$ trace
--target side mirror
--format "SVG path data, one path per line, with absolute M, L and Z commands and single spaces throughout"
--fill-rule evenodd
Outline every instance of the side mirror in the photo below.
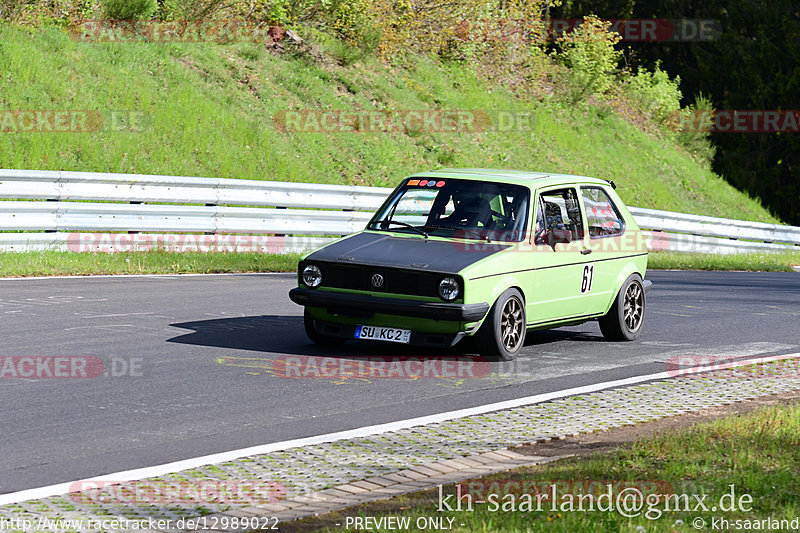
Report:
M 548 230 L 545 230 L 538 235 L 535 239 L 535 244 L 545 244 L 551 247 L 555 252 L 555 245 L 561 243 L 566 244 L 570 243 L 572 239 L 572 235 L 570 231 L 565 229 L 552 229 Z

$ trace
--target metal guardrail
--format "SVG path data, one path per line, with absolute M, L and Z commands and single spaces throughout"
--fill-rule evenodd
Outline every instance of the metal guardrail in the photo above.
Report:
M 735 239 L 761 240 L 765 242 L 775 242 L 800 243 L 800 227 L 796 227 L 773 224 L 743 221 L 730 219 L 693 215 L 639 208 L 629 208 L 640 227 L 657 228 L 677 232 L 698 234 L 702 235 Z
M 125 204 L 77 202 L 40 202 L 4 201 L 0 204 L 0 231 L 106 231 L 240 233 L 264 233 L 326 235 L 337 235 L 348 234 L 362 229 L 370 217 L 370 213 L 323 210 L 308 210 L 247 207 Z
M 375 211 L 392 189 L 374 187 L 333 185 L 236 179 L 208 178 L 56 171 L 0 170 L 0 199 L 46 199 L 54 201 L 74 201 L 78 200 L 177 203 L 188 204 L 265 206 L 277 206 L 291 208 L 358 210 Z
M 384 188 L 230 179 L 54 171 L 0 170 L 0 233 L 0 251 L 55 250 L 110 251 L 165 246 L 183 250 L 300 251 L 318 246 L 331 239 L 324 237 L 343 235 L 361 230 L 392 189 Z M 639 208 L 629 208 L 647 237 L 649 249 L 688 252 L 725 253 L 794 250 L 800 245 L 800 228 Z

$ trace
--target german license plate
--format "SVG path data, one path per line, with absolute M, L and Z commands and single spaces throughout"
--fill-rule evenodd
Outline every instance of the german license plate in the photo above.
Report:
M 410 344 L 411 330 L 382 327 L 366 326 L 357 326 L 355 332 L 355 338 L 367 340 L 375 340 Z

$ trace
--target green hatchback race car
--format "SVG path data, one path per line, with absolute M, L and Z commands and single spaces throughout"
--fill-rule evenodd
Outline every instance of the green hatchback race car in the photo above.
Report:
M 521 352 L 527 331 L 579 324 L 596 318 L 606 340 L 631 341 L 641 333 L 650 281 L 644 279 L 647 263 L 645 239 L 611 182 L 580 176 L 483 169 L 444 169 L 412 175 L 401 182 L 361 232 L 346 236 L 302 257 L 298 266 L 298 287 L 290 290 L 290 299 L 304 307 L 305 332 L 313 342 L 330 344 L 351 340 L 371 340 L 434 347 L 452 347 L 467 337 L 477 337 L 481 353 L 512 360 Z

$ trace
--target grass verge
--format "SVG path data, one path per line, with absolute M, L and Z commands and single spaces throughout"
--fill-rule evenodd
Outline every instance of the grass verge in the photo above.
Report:
M 120 253 L 87 253 L 45 251 L 21 253 L 0 253 L 0 277 L 13 277 L 63 275 L 130 274 L 170 274 L 295 271 L 299 256 L 295 254 L 173 252 L 159 251 Z
M 656 252 L 648 254 L 648 269 L 708 270 L 766 271 L 793 271 L 792 266 L 800 265 L 800 249 L 796 252 L 768 253 L 752 253 L 723 255 L 668 252 Z
M 416 493 L 286 525 L 288 531 L 320 531 L 341 532 L 347 517 L 407 517 L 413 525 L 420 518 L 454 518 L 451 531 L 551 531 L 555 532 L 610 531 L 686 532 L 714 528 L 728 530 L 786 530 L 796 526 L 800 512 L 800 487 L 796 482 L 796 473 L 800 467 L 800 405 L 774 405 L 742 415 L 729 416 L 710 422 L 640 440 L 627 447 L 589 456 L 565 459 L 543 466 L 520 469 L 466 482 L 462 486 L 462 495 L 467 489 L 479 499 L 497 494 L 498 509 L 494 511 L 492 502 L 474 504 L 472 511 L 437 511 L 440 499 L 438 490 Z M 580 494 L 607 494 L 610 483 L 617 510 L 598 510 L 600 499 L 591 511 L 588 496 L 583 499 L 583 511 L 577 510 Z M 636 497 L 628 498 L 629 511 L 618 512 L 622 505 L 617 498 L 625 489 L 638 489 L 647 500 L 637 517 L 632 504 Z M 535 491 L 550 491 L 556 486 L 555 510 L 552 501 L 542 499 L 541 510 L 537 510 Z M 533 510 L 519 510 L 525 492 L 533 494 Z M 664 493 L 677 495 L 666 512 Z M 513 500 L 518 508 L 503 510 L 502 505 Z M 443 487 L 444 495 L 453 494 L 454 485 Z M 658 502 L 649 494 L 663 494 Z M 781 525 L 773 521 L 788 521 Z M 630 490 L 623 494 L 636 494 Z
M 0 253 L 0 277 L 13 277 L 63 275 L 214 273 L 237 272 L 290 272 L 295 270 L 300 255 L 292 254 L 176 252 L 155 251 L 120 253 L 85 253 L 45 251 L 41 252 Z M 649 254 L 648 269 L 775 271 L 792 271 L 792 265 L 800 265 L 800 252 L 768 254 L 745 254 L 726 256 L 657 252 Z

